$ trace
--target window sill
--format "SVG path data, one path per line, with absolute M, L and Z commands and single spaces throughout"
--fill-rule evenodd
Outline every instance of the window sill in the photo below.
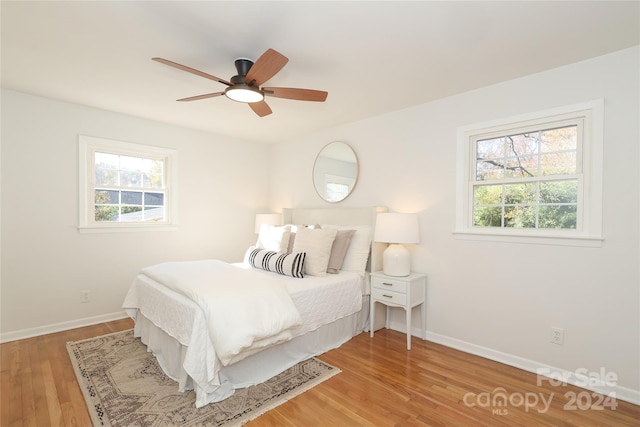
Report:
M 175 224 L 162 224 L 164 225 L 156 224 L 144 224 L 111 225 L 104 225 L 106 226 L 93 225 L 89 226 L 87 225 L 79 226 L 78 231 L 83 234 L 100 233 L 111 233 L 134 232 L 147 232 L 151 231 L 155 232 L 160 231 L 174 231 L 178 230 L 178 226 Z
M 453 231 L 454 238 L 460 240 L 484 241 L 525 244 L 535 244 L 560 246 L 591 247 L 595 248 L 602 247 L 604 238 L 600 236 L 552 236 L 534 235 L 523 233 L 510 233 L 490 232 L 484 231 L 480 232 L 476 231 Z

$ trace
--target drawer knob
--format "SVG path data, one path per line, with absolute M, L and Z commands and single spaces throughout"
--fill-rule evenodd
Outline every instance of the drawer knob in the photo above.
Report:
M 392 283 L 388 283 L 384 282 L 381 284 L 388 286 L 393 286 L 393 284 Z
M 383 297 L 388 298 L 393 298 L 393 296 L 384 294 L 382 294 Z

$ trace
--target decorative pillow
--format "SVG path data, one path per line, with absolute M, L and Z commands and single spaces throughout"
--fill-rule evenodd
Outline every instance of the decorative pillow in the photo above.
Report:
M 290 234 L 290 226 L 274 226 L 266 224 L 263 224 L 260 229 L 259 236 L 255 246 L 259 249 L 264 249 L 276 252 L 283 252 L 287 251 Z
M 351 239 L 355 232 L 355 230 L 338 230 L 332 246 L 327 268 L 327 272 L 333 274 L 337 274 L 342 267 L 346 253 L 349 247 Z
M 338 230 L 334 229 L 325 230 L 323 229 L 311 229 L 304 227 L 299 227 L 297 231 L 293 249 L 293 253 L 302 252 L 306 252 L 305 266 L 304 270 L 305 274 L 317 276 L 325 276 L 327 273 L 327 267 L 329 260 L 332 245 Z
M 329 229 L 344 230 L 353 229 L 355 232 L 351 239 L 350 244 L 345 256 L 341 270 L 356 272 L 360 273 L 366 271 L 367 262 L 368 260 L 371 247 L 372 237 L 372 230 L 370 226 L 346 226 L 322 224 L 322 229 Z
M 297 230 L 299 228 L 304 227 L 313 229 L 316 228 L 321 228 L 320 225 L 316 224 L 317 225 L 303 225 L 301 226 L 293 225 L 289 226 L 291 227 L 290 236 L 288 244 L 287 253 L 292 253 L 293 251 L 293 247 Z
M 303 278 L 305 258 L 306 253 L 297 253 L 289 254 L 279 253 L 262 249 L 254 249 L 249 253 L 248 262 L 252 267 L 272 272 L 297 278 Z

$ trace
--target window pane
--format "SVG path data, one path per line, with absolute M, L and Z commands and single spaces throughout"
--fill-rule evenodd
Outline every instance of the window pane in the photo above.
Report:
M 148 205 L 161 206 L 164 204 L 164 194 L 162 193 L 150 193 L 146 192 L 144 196 L 144 205 Z
M 517 228 L 535 228 L 535 220 L 536 208 L 533 206 L 506 206 L 505 210 L 504 227 Z
M 127 171 L 139 171 L 139 172 L 143 170 L 143 159 L 138 157 L 120 156 L 120 170 Z
M 481 205 L 493 205 L 502 203 L 502 185 L 484 185 L 474 187 L 474 205 L 478 206 Z
M 485 160 L 481 161 L 479 160 L 477 164 L 476 173 L 476 181 L 484 181 L 502 179 L 504 176 L 504 166 L 502 161 L 490 160 Z
M 574 174 L 577 172 L 576 151 L 571 151 L 569 152 L 561 152 L 542 155 L 540 160 L 541 164 L 541 174 L 547 176 L 551 175 Z
M 549 152 L 571 150 L 577 150 L 577 126 L 572 126 L 555 129 L 547 130 L 540 132 L 541 136 L 541 152 Z
M 529 183 L 525 184 L 513 184 L 505 185 L 505 197 L 504 204 L 534 204 L 536 201 L 536 185 L 533 183 Z
M 96 152 L 95 155 L 95 163 L 96 167 L 100 166 L 98 167 L 105 169 L 112 169 L 117 170 L 119 163 L 119 156 L 115 154 L 112 154 Z
M 95 221 L 116 221 L 118 214 L 118 206 L 99 206 L 95 205 L 95 211 L 94 215 Z
M 118 167 L 119 157 L 118 155 L 96 152 L 94 160 L 95 162 L 95 179 L 96 185 L 103 186 L 118 186 Z
M 546 205 L 544 206 L 540 206 L 539 221 L 539 228 L 554 229 L 575 229 L 577 226 L 577 205 Z
M 119 192 L 112 190 L 95 190 L 95 197 L 94 202 L 97 204 L 119 204 Z
M 133 205 L 141 205 L 142 203 L 142 192 L 141 192 L 122 191 L 121 195 L 122 199 L 121 202 L 124 206 L 124 204 Z
M 496 138 L 477 141 L 476 146 L 476 151 L 478 159 L 496 159 L 503 158 L 507 150 L 507 144 L 506 146 L 507 139 L 502 137 Z
M 538 156 L 526 156 L 522 157 L 510 158 L 506 160 L 506 176 L 510 178 L 517 178 L 530 177 L 537 176 L 538 164 Z
M 538 153 L 538 131 L 533 133 L 527 133 L 515 135 L 506 138 L 508 151 L 507 152 L 507 156 L 528 156 Z
M 163 220 L 164 218 L 164 207 L 145 207 L 144 210 L 144 220 L 147 221 L 156 221 Z
M 101 186 L 118 186 L 118 171 L 114 169 L 102 169 L 96 166 L 95 175 L 95 179 L 96 185 Z
M 145 173 L 143 177 L 143 186 L 147 188 L 164 188 L 163 177 L 161 174 Z
M 120 187 L 136 187 L 138 188 L 142 186 L 141 172 L 137 172 L 121 171 L 120 174 Z
M 542 182 L 540 185 L 540 203 L 577 203 L 578 184 L 578 180 L 569 180 L 567 181 L 558 181 Z
M 474 210 L 474 226 L 479 227 L 502 227 L 502 211 L 501 207 L 475 207 Z

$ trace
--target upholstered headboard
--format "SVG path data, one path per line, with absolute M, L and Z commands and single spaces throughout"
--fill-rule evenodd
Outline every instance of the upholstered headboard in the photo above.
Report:
M 382 207 L 367 207 L 363 208 L 287 208 L 283 209 L 283 220 L 285 224 L 330 224 L 348 226 L 366 225 L 371 227 L 372 237 L 375 227 L 376 215 L 380 212 L 386 212 L 388 208 Z M 372 240 L 371 250 L 367 267 L 368 274 L 382 269 L 382 253 L 386 247 L 386 244 L 374 242 Z

